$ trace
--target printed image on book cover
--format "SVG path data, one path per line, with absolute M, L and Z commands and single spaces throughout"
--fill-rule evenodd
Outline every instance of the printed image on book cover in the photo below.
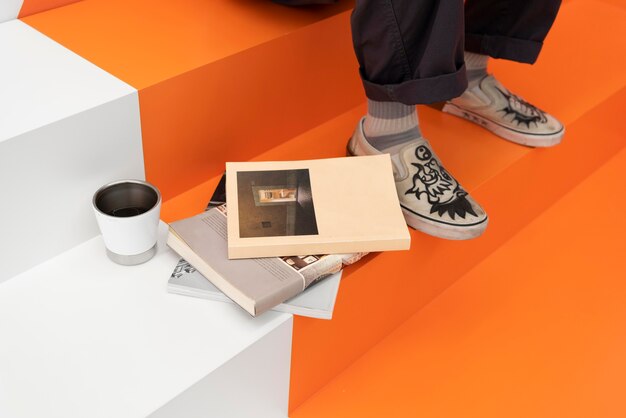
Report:
M 318 230 L 315 212 L 315 208 L 308 169 L 299 169 L 295 170 L 274 170 L 237 172 L 239 236 L 242 238 L 305 235 L 318 235 Z

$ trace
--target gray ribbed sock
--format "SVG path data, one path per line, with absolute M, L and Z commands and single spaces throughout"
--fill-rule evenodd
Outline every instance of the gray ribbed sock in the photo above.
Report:
M 487 65 L 489 56 L 485 55 L 468 52 L 467 51 L 464 53 L 464 57 L 466 69 L 466 73 L 468 81 L 468 88 L 472 88 L 476 86 L 487 74 Z
M 421 137 L 416 109 L 414 105 L 407 105 L 397 102 L 379 102 L 368 99 L 368 113 L 365 119 L 364 126 L 364 131 L 367 141 L 374 147 L 380 151 L 392 152 L 400 148 L 399 146 Z

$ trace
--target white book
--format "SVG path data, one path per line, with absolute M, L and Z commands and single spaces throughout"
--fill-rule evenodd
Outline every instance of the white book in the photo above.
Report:
M 272 310 L 321 319 L 331 319 L 340 283 L 342 272 L 340 271 L 313 285 L 298 295 L 276 306 Z M 234 303 L 229 298 L 186 261 L 181 259 L 174 270 L 168 282 L 168 292 L 176 294 L 223 302 Z

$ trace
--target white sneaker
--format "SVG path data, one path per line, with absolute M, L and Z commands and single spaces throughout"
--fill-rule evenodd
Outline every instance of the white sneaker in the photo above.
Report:
M 482 234 L 486 228 L 488 221 L 486 213 L 445 169 L 427 141 L 422 137 L 401 146 L 399 150 L 391 154 L 397 191 L 403 213 L 408 225 L 415 229 L 437 237 L 458 240 L 474 238 Z M 367 142 L 363 129 L 364 117 L 359 123 L 348 145 L 348 154 L 355 156 L 383 154 Z
M 460 96 L 445 103 L 442 109 L 445 112 L 464 118 L 481 126 L 501 137 L 519 144 L 535 147 L 548 147 L 560 143 L 565 131 L 564 127 L 557 119 L 525 101 L 524 99 L 511 93 L 491 75 L 486 75 L 477 86 L 467 90 Z

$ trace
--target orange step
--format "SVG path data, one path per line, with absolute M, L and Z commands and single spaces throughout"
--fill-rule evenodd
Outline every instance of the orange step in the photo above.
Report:
M 23 21 L 139 90 L 146 177 L 160 188 L 166 200 L 219 173 L 225 161 L 248 159 L 289 139 L 357 105 L 364 99 L 350 37 L 349 17 L 352 1 L 344 1 L 328 7 L 292 8 L 277 5 L 268 0 L 241 1 L 223 0 L 202 1 L 194 0 L 85 0 L 27 17 Z
M 468 160 L 482 162 L 475 166 L 476 172 L 462 178 L 466 186 L 488 210 L 492 220 L 486 234 L 477 240 L 466 242 L 443 241 L 412 231 L 412 247 L 410 251 L 373 254 L 346 271 L 332 322 L 295 317 L 292 362 L 291 407 L 297 406 L 411 315 L 431 301 L 466 272 L 496 249 L 623 147 L 626 131 L 619 118 L 626 103 L 626 88 L 569 126 L 566 141 L 557 148 L 545 150 L 531 150 L 507 143 L 470 126 L 464 121 L 427 109 L 421 112 L 423 126 L 436 126 L 444 117 L 452 132 L 467 131 L 467 135 L 452 141 L 448 138 L 433 139 L 434 146 L 454 173 L 467 164 L 450 158 L 458 148 L 463 149 Z M 302 159 L 340 156 L 355 122 L 364 109 L 359 107 L 256 158 L 260 160 Z M 216 177 L 164 204 L 163 219 L 170 221 L 197 213 L 202 210 L 218 181 Z M 589 138 L 594 138 L 594 151 L 589 153 Z M 598 126 L 602 126 L 602 136 L 597 136 Z M 309 147 L 316 142 L 317 148 Z
M 484 237 L 472 242 L 448 242 L 414 233 L 411 252 L 386 253 L 375 256 L 349 270 L 343 283 L 334 319 L 329 323 L 302 318 L 295 319 L 292 371 L 292 407 L 305 399 L 325 381 L 333 376 L 409 316 L 432 300 L 470 268 L 498 247 L 617 151 L 624 146 L 625 130 L 619 119 L 626 102 L 626 88 L 605 105 L 571 125 L 565 145 L 553 150 L 538 150 L 525 154 L 500 172 L 494 171 L 492 177 L 482 183 L 465 182 L 473 194 L 486 208 L 492 220 Z M 484 141 L 480 149 L 464 148 L 467 158 L 472 161 L 475 154 L 489 154 L 489 141 Z M 505 162 L 493 154 L 491 167 L 497 167 Z M 593 155 L 589 155 L 589 138 L 595 138 Z M 450 152 L 442 143 L 435 143 L 435 149 Z M 598 126 L 603 126 L 603 138 L 596 137 Z M 451 165 L 453 172 L 457 170 L 458 165 Z M 477 138 L 468 138 L 468 143 Z
M 19 14 L 20 18 L 28 16 L 48 10 L 64 6 L 82 0 L 24 0 L 21 8 Z
M 559 56 L 566 62 L 573 61 L 581 64 L 570 69 L 566 80 L 553 76 L 545 66 L 520 66 L 528 71 L 525 81 L 532 80 L 535 84 L 545 76 L 560 94 L 561 100 L 552 102 L 549 108 L 543 104 L 554 95 L 545 86 L 536 90 L 532 99 L 560 117 L 566 123 L 568 131 L 563 144 L 555 149 L 535 150 L 513 145 L 487 134 L 472 124 L 429 109 L 420 109 L 421 126 L 444 162 L 486 209 L 490 216 L 491 223 L 485 236 L 474 242 L 445 242 L 415 233 L 411 252 L 377 255 L 350 269 L 343 283 L 334 318 L 330 324 L 299 317 L 295 320 L 292 371 L 291 409 L 295 407 L 331 378 L 412 314 L 428 303 L 474 265 L 488 255 L 625 145 L 626 129 L 621 120 L 626 101 L 626 75 L 619 66 L 608 68 L 601 78 L 593 77 L 595 85 L 586 79 L 597 70 L 597 62 L 616 60 L 621 63 L 626 56 L 616 57 L 613 51 L 626 50 L 626 15 L 623 10 L 591 1 L 574 1 L 564 7 L 553 30 L 541 62 L 551 63 L 553 74 L 562 71 L 554 56 Z M 595 63 L 579 59 L 587 50 L 569 50 L 569 58 L 560 55 L 561 50 L 553 44 L 560 41 L 568 49 L 569 39 L 577 40 L 586 36 L 596 36 L 611 45 L 600 49 L 606 54 L 601 58 L 595 55 Z M 333 128 L 337 133 L 333 138 L 342 145 L 332 145 L 338 152 L 351 132 L 354 121 L 360 112 L 356 111 L 348 117 L 343 128 Z M 607 22 L 612 26 L 606 31 L 600 28 L 586 29 L 582 23 L 584 19 Z M 494 68 L 500 78 L 510 78 L 507 68 Z M 572 88 L 570 77 L 580 79 L 581 88 Z M 515 88 L 525 96 L 528 83 Z M 619 27 L 624 36 L 609 35 Z M 274 157 L 268 153 L 260 157 L 268 160 Z M 282 156 L 289 158 L 286 148 Z M 598 102 L 602 105 L 590 111 Z M 301 142 L 312 143 L 313 138 Z M 291 155 L 297 155 L 295 146 Z
M 377 345 L 291 414 L 291 418 L 376 417 L 554 418 L 625 417 L 626 411 L 623 394 L 626 383 L 626 334 L 623 327 L 626 322 L 626 267 L 625 254 L 626 219 L 623 215 L 626 197 L 626 149 L 618 154 L 443 293 Z M 371 309 L 381 316 L 385 311 L 374 305 Z

